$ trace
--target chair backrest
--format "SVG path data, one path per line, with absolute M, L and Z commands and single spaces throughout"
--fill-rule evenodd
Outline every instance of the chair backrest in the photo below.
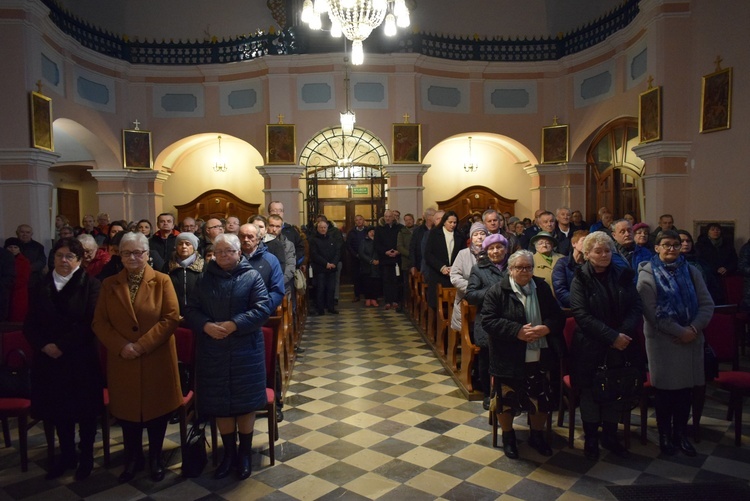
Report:
M 2 334 L 2 360 L 0 364 L 7 364 L 11 367 L 20 367 L 24 365 L 24 361 L 21 356 L 16 350 L 22 351 L 25 356 L 26 364 L 31 365 L 33 357 L 33 350 L 21 331 L 10 331 Z
M 438 284 L 437 295 L 438 293 L 438 319 L 444 323 L 450 322 L 454 301 L 455 303 L 456 288 L 452 287 L 444 287 L 440 284 Z
M 178 327 L 174 333 L 178 360 L 186 364 L 191 365 L 193 364 L 195 356 L 195 337 L 192 330 L 184 327 Z
M 574 336 L 577 325 L 574 317 L 571 316 L 566 319 L 566 322 L 563 331 L 564 338 L 567 346 L 569 351 L 570 350 Z
M 268 323 L 262 327 L 262 331 L 264 340 L 266 375 L 266 388 L 275 388 L 277 358 L 278 352 L 277 348 L 278 336 L 278 325 L 273 325 L 272 327 L 270 320 L 274 318 L 272 316 Z M 281 319 L 279 319 L 275 321 L 280 323 Z
M 722 363 L 731 363 L 735 370 L 739 366 L 737 340 L 737 326 L 735 316 L 722 313 L 714 313 L 711 320 L 703 332 L 705 339 L 713 349 L 719 362 Z
M 477 306 L 469 304 L 465 299 L 461 301 L 461 312 L 462 328 L 465 326 L 470 329 L 472 328 L 476 318 L 477 312 Z
M 724 276 L 722 280 L 725 291 L 725 296 L 727 304 L 733 304 L 738 305 L 742 303 L 743 297 L 743 277 L 738 275 Z

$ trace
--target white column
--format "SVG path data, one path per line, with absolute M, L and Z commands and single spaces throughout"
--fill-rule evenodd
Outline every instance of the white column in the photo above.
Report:
M 284 206 L 285 222 L 295 225 L 301 225 L 305 223 L 300 186 L 300 178 L 304 175 L 305 167 L 300 165 L 266 165 L 255 167 L 264 179 L 264 185 L 265 203 L 260 212 L 267 215 L 267 207 L 270 202 L 275 201 L 282 202 Z
M 383 166 L 388 175 L 387 206 L 390 209 L 395 209 L 399 210 L 402 216 L 408 213 L 414 214 L 415 219 L 421 217 L 423 210 L 423 176 L 431 166 L 428 164 L 392 164 Z

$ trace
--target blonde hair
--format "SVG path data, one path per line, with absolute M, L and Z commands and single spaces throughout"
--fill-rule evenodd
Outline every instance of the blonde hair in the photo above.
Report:
M 598 245 L 602 245 L 607 246 L 613 253 L 615 250 L 614 242 L 609 235 L 602 231 L 596 231 L 586 236 L 583 245 L 583 249 L 584 255 L 588 254 L 594 247 Z

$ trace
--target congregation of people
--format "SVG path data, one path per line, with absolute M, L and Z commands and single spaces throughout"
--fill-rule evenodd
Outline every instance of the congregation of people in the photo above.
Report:
M 161 213 L 155 221 L 110 221 L 108 214 L 88 215 L 74 228 L 64 216 L 57 216 L 52 251 L 33 239 L 33 228 L 22 223 L 0 252 L 0 321 L 23 322 L 24 334 L 34 350 L 32 416 L 53 423 L 61 452 L 46 477 L 52 479 L 74 470 L 78 481 L 89 477 L 94 466 L 93 447 L 105 380 L 109 391 L 111 412 L 123 427 L 124 467 L 119 480 L 126 483 L 147 467 L 152 481 L 164 479 L 163 445 L 167 424 L 182 400 L 174 331 L 181 325 L 190 328 L 196 337 L 198 417 L 215 418 L 225 451 L 214 478 L 250 476 L 255 413 L 267 402 L 262 327 L 287 295 L 294 306 L 297 282 L 310 283 L 310 315 L 339 315 L 340 287 L 345 266 L 352 278 L 355 303 L 400 313 L 411 300 L 410 278 L 418 274 L 426 284 L 428 307 L 437 308 L 439 286 L 457 289 L 450 326 L 460 332 L 462 300 L 478 308 L 471 336 L 479 351 L 473 378 L 502 430 L 503 450 L 510 459 L 520 457 L 512 420 L 524 411 L 530 418 L 530 446 L 547 457 L 553 453 L 542 431 L 559 397 L 551 382 L 563 356 L 572 358 L 571 382 L 579 388 L 586 457 L 597 460 L 600 446 L 624 458 L 629 454 L 616 436 L 623 403 L 599 401 L 592 387 L 597 367 L 631 365 L 648 372 L 654 389 L 660 451 L 667 455 L 697 453 L 685 434 L 693 391 L 705 386 L 703 334 L 716 304 L 725 303 L 722 278 L 737 274 L 745 277 L 743 308 L 750 310 L 750 242 L 737 251 L 719 223 L 708 224 L 696 241 L 688 231 L 676 229 L 672 215 L 663 214 L 654 228 L 628 214 L 618 219 L 604 207 L 593 224 L 586 224 L 580 211 L 541 209 L 525 220 L 493 209 L 461 219 L 455 212 L 428 208 L 420 218 L 388 208 L 377 222 L 357 214 L 349 232 L 320 214 L 306 229 L 285 222 L 283 203 L 271 202 L 266 216 L 253 216 L 244 224 L 235 216 L 197 220 L 187 216 L 177 225 L 174 214 Z M 571 344 L 562 337 L 567 316 L 575 319 L 576 330 Z M 143 429 L 148 435 L 148 454 L 143 454 Z M 284 419 L 279 399 L 277 420 Z M 100 363 L 100 350 L 106 352 L 106 363 Z

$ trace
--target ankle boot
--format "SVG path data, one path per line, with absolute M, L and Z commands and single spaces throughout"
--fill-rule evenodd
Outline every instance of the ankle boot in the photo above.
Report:
M 512 430 L 508 432 L 502 432 L 503 449 L 506 457 L 513 459 L 517 459 L 519 456 L 515 432 L 516 431 Z
M 540 454 L 544 456 L 552 456 L 553 452 L 551 448 L 545 439 L 544 431 L 540 430 L 530 430 L 530 437 L 528 443 L 528 445 L 534 449 Z
M 684 454 L 689 457 L 694 457 L 697 455 L 697 451 L 684 434 L 682 429 L 675 428 L 674 433 L 672 439 L 673 447 L 675 450 L 675 454 L 677 447 Z
M 583 427 L 585 436 L 584 449 L 584 453 L 585 457 L 591 460 L 599 460 L 599 430 L 598 432 L 599 424 L 597 423 L 583 422 Z
M 117 480 L 121 483 L 129 482 L 134 479 L 137 472 L 142 471 L 145 467 L 145 458 L 142 452 L 135 452 L 131 458 L 126 457 L 124 470 Z
M 662 453 L 668 456 L 673 456 L 677 453 L 677 449 L 673 443 L 671 435 L 667 433 L 660 433 L 659 438 L 659 446 Z
M 247 478 L 251 475 L 251 466 L 252 444 L 253 433 L 252 432 L 248 434 L 239 433 L 239 447 L 237 461 L 237 475 L 238 479 L 243 480 Z
M 149 472 L 151 480 L 155 482 L 158 482 L 164 479 L 165 475 L 165 470 L 161 460 L 161 450 L 153 451 L 149 450 Z
M 229 434 L 223 434 L 221 435 L 224 448 L 224 455 L 220 464 L 214 472 L 214 479 L 222 479 L 229 475 L 236 463 L 237 455 L 236 433 L 233 432 Z
M 80 481 L 89 477 L 93 469 L 94 462 L 93 459 L 93 443 L 89 444 L 84 444 L 82 441 L 79 445 L 80 452 L 80 456 L 77 469 L 75 473 L 75 480 Z
M 602 426 L 603 431 L 601 443 L 603 447 L 621 458 L 625 458 L 629 456 L 629 452 L 620 444 L 617 438 L 617 432 L 618 424 L 614 423 L 604 422 Z

